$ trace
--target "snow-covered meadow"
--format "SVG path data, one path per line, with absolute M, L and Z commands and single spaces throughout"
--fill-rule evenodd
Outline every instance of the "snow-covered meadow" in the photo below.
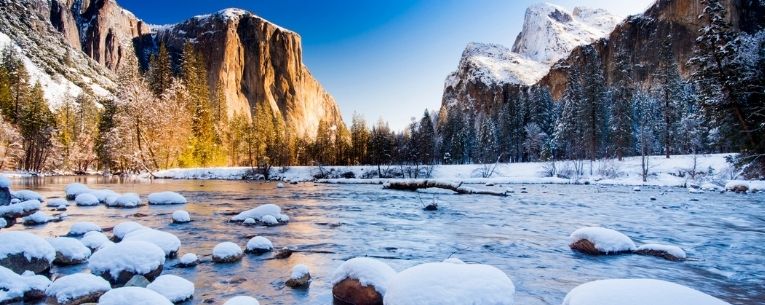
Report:
M 643 185 L 633 186 L 519 183 L 507 184 L 501 180 L 473 182 L 475 189 L 515 189 L 508 196 L 454 195 L 449 192 L 411 192 L 390 190 L 376 184 L 287 183 L 213 180 L 115 180 L 103 177 L 14 178 L 10 187 L 27 200 L 44 200 L 36 205 L 38 212 L 61 220 L 42 224 L 17 224 L 0 230 L 0 253 L 14 253 L 24 239 L 28 252 L 51 262 L 50 277 L 0 271 L 0 286 L 10 290 L 0 297 L 20 297 L 40 291 L 63 302 L 79 299 L 106 304 L 133 302 L 200 304 L 328 304 L 335 297 L 361 296 L 358 289 L 369 289 L 365 295 L 380 295 L 386 305 L 437 304 L 464 304 L 599 305 L 610 298 L 640 299 L 660 295 L 655 304 L 754 304 L 765 295 L 760 285 L 765 278 L 765 267 L 760 263 L 765 241 L 759 232 L 765 213 L 764 193 L 692 192 L 676 187 Z M 109 198 L 125 195 L 149 205 L 109 206 Z M 76 204 L 74 200 L 83 194 L 92 194 L 99 202 L 94 206 Z M 594 249 L 611 255 L 592 255 L 579 248 L 589 242 Z M 423 211 L 423 202 L 438 202 L 436 211 Z M 62 264 L 61 254 L 72 261 Z M 462 168 L 450 174 L 461 177 Z M 74 199 L 61 201 L 69 194 Z M 13 236 L 18 231 L 28 236 Z

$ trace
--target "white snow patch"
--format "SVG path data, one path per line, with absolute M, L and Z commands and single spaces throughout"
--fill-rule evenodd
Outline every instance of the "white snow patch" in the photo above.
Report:
M 166 297 L 150 289 L 138 287 L 124 287 L 111 290 L 104 294 L 98 301 L 98 305 L 174 305 Z
M 230 220 L 235 221 L 244 221 L 248 218 L 252 218 L 258 220 L 263 221 L 264 216 L 269 216 L 273 217 L 273 220 L 277 220 L 286 216 L 286 215 L 282 216 L 280 207 L 274 204 L 265 204 L 255 208 L 242 212 L 235 216 Z
M 79 206 L 95 206 L 99 204 L 100 202 L 99 200 L 96 196 L 91 193 L 80 193 L 82 194 L 77 195 L 75 199 L 76 204 Z
M 191 221 L 190 215 L 187 211 L 183 210 L 178 210 L 173 212 L 172 216 L 172 220 L 177 223 L 186 223 Z
M 24 224 L 29 224 L 33 225 L 40 224 L 44 224 L 57 218 L 50 216 L 45 213 L 41 211 L 38 211 L 31 215 L 22 218 Z
M 6 304 L 4 303 L 15 300 L 19 302 L 25 293 L 34 290 L 44 292 L 51 283 L 45 276 L 30 274 L 19 275 L 10 270 L 0 265 L 0 303 Z
M 40 201 L 36 200 L 31 200 L 20 202 L 17 200 L 16 204 L 12 199 L 11 204 L 3 206 L 0 206 L 0 216 L 13 215 L 24 214 L 29 212 L 34 211 L 39 209 L 41 205 Z
M 20 191 L 16 191 L 12 192 L 12 197 L 18 199 L 23 202 L 23 201 L 36 200 L 41 202 L 45 200 L 44 199 L 39 193 L 29 190 L 18 190 Z
M 166 256 L 170 256 L 178 251 L 181 246 L 181 242 L 179 238 L 173 234 L 158 230 L 147 228 L 146 228 L 133 231 L 124 236 L 123 241 L 142 241 L 151 243 L 156 245 L 162 249 Z
M 91 249 L 97 250 L 103 247 L 112 243 L 106 235 L 101 232 L 95 231 L 91 231 L 86 233 L 81 240 L 82 244 Z
M 252 238 L 248 241 L 246 245 L 246 249 L 250 251 L 256 250 L 265 251 L 269 251 L 273 249 L 273 245 L 271 241 L 268 239 L 264 237 L 260 236 L 257 236 Z
M 291 271 L 290 279 L 299 279 L 306 275 L 310 274 L 309 269 L 306 265 L 302 264 L 298 264 L 293 267 Z
M 167 205 L 182 204 L 186 204 L 187 202 L 186 198 L 179 194 L 175 192 L 166 191 L 162 192 L 153 193 L 148 196 L 148 203 L 151 205 Z
M 138 223 L 132 221 L 123 222 L 118 224 L 114 226 L 112 232 L 115 238 L 121 240 L 129 233 L 138 230 L 147 228 L 146 227 Z
M 634 242 L 627 236 L 617 231 L 610 229 L 599 227 L 587 227 L 578 229 L 571 234 L 569 240 L 571 244 L 583 239 L 585 239 L 593 243 L 597 250 L 607 253 L 611 253 L 627 251 L 632 251 L 636 249 Z
M 172 302 L 177 303 L 189 299 L 193 296 L 195 287 L 193 283 L 181 277 L 174 275 L 161 275 L 146 287 L 162 295 Z
M 230 299 L 223 304 L 225 305 L 260 305 L 257 299 L 247 296 L 237 296 Z
M 224 242 L 216 245 L 213 250 L 213 256 L 220 258 L 228 258 L 232 257 L 241 256 L 243 253 L 242 249 L 236 244 L 232 242 Z
M 570 291 L 564 299 L 562 305 L 643 305 L 647 304 L 656 305 L 676 305 L 681 304 L 704 305 L 731 305 L 728 303 L 694 289 L 677 284 L 660 280 L 648 279 L 610 279 L 590 282 L 578 286 Z
M 125 241 L 107 246 L 95 252 L 90 258 L 88 267 L 92 272 L 97 274 L 105 272 L 109 272 L 116 279 L 121 271 L 128 271 L 140 274 L 146 274 L 156 269 L 164 264 L 165 260 L 165 254 L 163 250 L 157 246 L 151 243 L 142 241 Z
M 100 226 L 92 222 L 78 222 L 73 224 L 70 228 L 68 235 L 71 236 L 79 236 L 83 235 L 88 232 L 94 231 L 101 232 L 102 230 Z
M 140 198 L 140 196 L 136 193 L 125 193 L 120 195 L 110 197 L 105 201 L 106 205 L 110 207 L 133 208 L 138 207 L 144 205 Z
M 66 199 L 62 198 L 55 198 L 47 200 L 46 205 L 48 207 L 57 208 L 63 205 L 65 207 L 69 205 L 69 203 Z
M 57 251 L 45 240 L 33 234 L 26 232 L 13 231 L 0 233 L 0 260 L 14 254 L 23 254 L 29 261 L 33 258 L 38 258 L 47 260 L 49 263 L 53 261 Z
M 80 297 L 94 293 L 110 291 L 111 287 L 110 283 L 101 277 L 88 273 L 76 273 L 58 278 L 51 284 L 45 292 L 48 297 L 55 298 L 60 305 Z
M 65 193 L 68 198 L 74 198 L 78 195 L 84 193 L 90 192 L 90 190 L 86 185 L 79 183 L 70 183 L 72 184 L 68 184 L 65 188 Z
M 91 254 L 91 250 L 78 240 L 74 238 L 66 237 L 59 237 L 55 238 L 50 238 L 47 240 L 54 249 L 63 256 L 72 260 L 77 260 L 82 261 L 88 258 Z
M 686 259 L 686 252 L 681 248 L 677 246 L 672 245 L 656 244 L 653 243 L 649 244 L 645 244 L 640 246 L 636 249 L 637 251 L 644 250 L 649 250 L 665 252 L 675 257 L 682 259 Z
M 508 305 L 514 304 L 515 287 L 512 281 L 500 270 L 492 266 L 476 264 L 458 264 L 442 263 L 426 263 L 405 270 L 399 273 L 390 280 L 387 292 L 384 297 L 385 305 L 414 305 L 479 304 Z
M 180 263 L 187 265 L 189 265 L 194 264 L 198 262 L 198 257 L 196 254 L 192 253 L 186 253 L 179 259 Z
M 332 275 L 331 284 L 333 286 L 347 278 L 358 280 L 363 286 L 374 286 L 375 290 L 384 296 L 390 280 L 396 275 L 396 271 L 386 264 L 376 259 L 364 257 L 358 257 L 346 261 L 337 268 Z

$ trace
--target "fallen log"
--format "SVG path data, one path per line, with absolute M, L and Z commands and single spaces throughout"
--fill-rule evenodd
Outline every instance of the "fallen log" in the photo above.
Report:
M 383 186 L 384 189 L 398 190 L 411 191 L 415 191 L 419 189 L 436 188 L 451 190 L 459 194 L 477 194 L 484 195 L 507 196 L 506 191 L 483 190 L 470 187 L 466 187 L 462 186 L 462 182 L 457 183 L 445 181 L 433 180 L 429 180 L 394 180 L 386 182 Z

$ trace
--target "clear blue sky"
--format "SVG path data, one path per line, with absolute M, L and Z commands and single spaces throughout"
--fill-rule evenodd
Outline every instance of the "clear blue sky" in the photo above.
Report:
M 152 24 L 176 23 L 196 15 L 207 13 L 230 7 L 246 9 L 281 26 L 299 33 L 302 37 L 305 63 L 314 75 L 336 99 L 347 122 L 354 111 L 362 114 L 370 123 L 382 117 L 397 129 L 403 128 L 413 116 L 421 116 L 425 108 L 437 110 L 440 105 L 444 79 L 457 65 L 464 46 L 470 41 L 499 43 L 511 46 L 522 25 L 525 8 L 540 1 L 518 0 L 322 0 L 265 0 L 259 1 L 211 0 L 117 0 L 121 5 L 135 13 L 140 18 Z M 580 0 L 561 0 L 552 2 L 570 9 L 576 6 L 604 8 L 616 14 L 625 16 L 643 11 L 654 0 Z

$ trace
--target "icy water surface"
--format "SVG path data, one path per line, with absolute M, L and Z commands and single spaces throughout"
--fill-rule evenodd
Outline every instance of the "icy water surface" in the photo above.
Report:
M 138 192 L 143 198 L 151 192 L 170 190 L 182 193 L 191 202 L 185 206 L 143 207 L 136 209 L 109 209 L 102 206 L 89 208 L 71 207 L 64 222 L 34 227 L 14 226 L 13 230 L 25 229 L 43 235 L 64 235 L 74 221 L 93 221 L 105 228 L 129 220 L 176 234 L 183 242 L 180 253 L 194 252 L 208 260 L 212 249 L 219 242 L 234 241 L 243 247 L 250 236 L 261 235 L 271 239 L 276 247 L 287 247 L 301 251 L 284 260 L 271 259 L 271 254 L 260 256 L 247 255 L 240 263 L 225 265 L 205 263 L 192 269 L 173 268 L 175 259 L 166 263 L 164 274 L 176 274 L 193 281 L 196 287 L 194 299 L 185 304 L 221 304 L 229 297 L 242 294 L 255 296 L 264 304 L 331 304 L 331 273 L 345 260 L 358 256 L 379 257 L 399 271 L 419 263 L 437 261 L 453 256 L 468 262 L 490 264 L 503 270 L 516 284 L 516 303 L 525 305 L 560 304 L 567 291 L 586 281 L 610 278 L 651 278 L 667 280 L 692 287 L 735 304 L 761 304 L 765 298 L 765 194 L 689 194 L 683 189 L 645 188 L 640 192 L 633 192 L 631 187 L 607 187 L 572 185 L 527 185 L 528 194 L 520 194 L 522 185 L 512 185 L 516 193 L 506 198 L 475 195 L 438 195 L 440 211 L 423 212 L 419 197 L 428 202 L 433 195 L 384 190 L 378 185 L 319 185 L 304 183 L 277 189 L 275 184 L 238 181 L 125 181 L 101 178 L 59 177 L 53 178 L 14 180 L 13 189 L 32 189 L 48 197 L 63 196 L 63 186 L 74 181 L 87 183 L 91 188 L 108 188 L 118 192 Z M 592 257 L 574 253 L 567 247 L 569 234 L 580 226 L 603 225 L 625 233 L 638 243 L 658 242 L 679 245 L 688 252 L 689 261 L 672 262 L 657 258 L 633 255 Z M 249 227 L 227 222 L 232 214 L 265 203 L 279 204 L 291 218 L 289 225 L 276 227 Z M 299 263 L 308 265 L 314 280 L 308 290 L 294 290 L 283 286 L 292 266 Z M 193 222 L 181 225 L 171 224 L 170 214 L 179 208 L 191 212 Z M 79 272 L 84 266 L 53 269 L 58 274 Z

